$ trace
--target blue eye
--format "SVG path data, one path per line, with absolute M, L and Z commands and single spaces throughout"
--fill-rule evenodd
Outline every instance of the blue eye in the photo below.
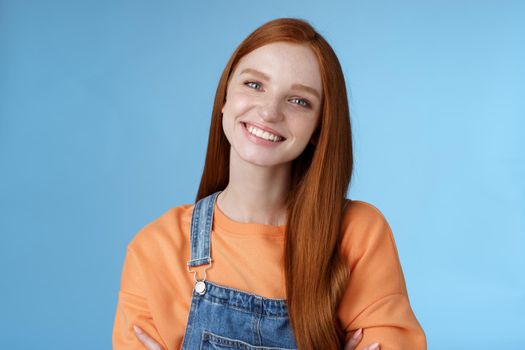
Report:
M 261 84 L 257 82 L 249 81 L 245 82 L 244 84 L 253 89 L 259 89 L 261 86 Z
M 306 100 L 298 98 L 294 98 L 290 101 L 297 101 L 299 102 L 295 104 L 297 104 L 304 107 L 309 107 L 309 102 Z

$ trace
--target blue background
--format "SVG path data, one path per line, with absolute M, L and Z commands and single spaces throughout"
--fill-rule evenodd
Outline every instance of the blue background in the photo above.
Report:
M 0 347 L 12 349 L 109 349 L 121 269 L 127 244 L 140 228 L 171 207 L 193 202 L 203 167 L 213 95 L 222 69 L 237 44 L 259 25 L 273 18 L 290 16 L 307 19 L 332 43 L 344 68 L 349 92 L 356 164 L 349 197 L 370 202 L 382 211 L 393 229 L 413 309 L 426 332 L 429 349 L 525 349 L 525 137 L 525 2 L 516 1 L 314 1 L 187 1 L 12 1 L 0 1 L 0 254 L 2 313 L 0 320 Z

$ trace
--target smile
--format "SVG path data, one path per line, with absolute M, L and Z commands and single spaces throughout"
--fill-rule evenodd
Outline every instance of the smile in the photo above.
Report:
M 251 142 L 261 147 L 266 147 L 271 148 L 280 146 L 286 138 L 264 131 L 261 133 L 261 129 L 253 127 L 253 125 L 249 125 L 244 122 L 240 122 L 241 126 L 242 132 L 247 139 Z
M 250 134 L 260 139 L 261 139 L 273 142 L 280 142 L 284 140 L 284 138 L 282 137 L 269 132 L 258 128 L 252 125 L 249 125 L 243 122 L 244 123 L 242 123 L 244 127 L 248 132 Z

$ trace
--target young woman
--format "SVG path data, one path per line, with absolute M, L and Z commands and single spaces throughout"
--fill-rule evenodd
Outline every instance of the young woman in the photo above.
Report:
M 258 28 L 240 44 L 225 67 L 217 88 L 212 115 L 207 154 L 196 202 L 172 208 L 142 229 L 128 245 L 113 332 L 113 349 L 356 349 L 413 350 L 426 350 L 426 336 L 411 308 L 403 274 L 391 229 L 382 213 L 371 204 L 346 198 L 353 167 L 351 129 L 344 77 L 337 57 L 325 39 L 304 20 L 285 18 L 271 21 Z

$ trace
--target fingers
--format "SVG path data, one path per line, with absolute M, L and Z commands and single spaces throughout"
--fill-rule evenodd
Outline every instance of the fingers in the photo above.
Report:
M 362 339 L 362 330 L 361 328 L 354 332 L 354 333 L 349 341 L 345 346 L 344 350 L 354 350 Z
M 364 348 L 362 349 L 365 350 L 380 350 L 380 346 L 379 343 L 375 342 L 376 343 L 371 344 Z
M 146 347 L 149 350 L 163 350 L 160 344 L 159 344 L 152 338 L 145 333 L 142 329 L 135 325 L 133 325 L 134 330 L 137 337 Z
M 345 346 L 344 350 L 355 350 L 357 346 L 360 342 L 362 339 L 363 334 L 362 329 L 363 328 L 361 328 L 354 332 L 354 333 L 348 342 Z M 380 344 L 376 342 L 375 342 L 361 349 L 364 350 L 380 350 Z

